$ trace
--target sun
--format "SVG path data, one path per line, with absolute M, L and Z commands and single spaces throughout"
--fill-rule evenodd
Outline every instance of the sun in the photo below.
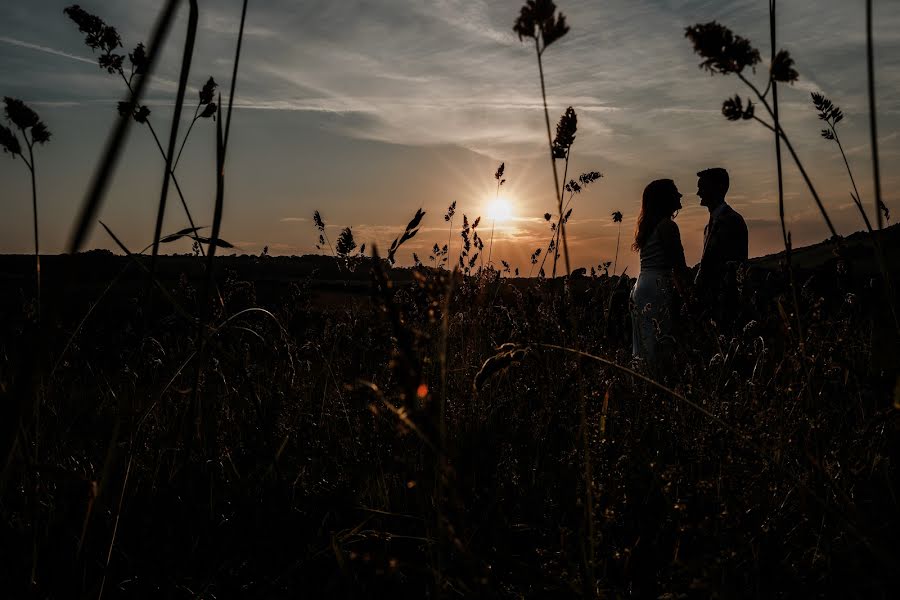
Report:
M 512 204 L 508 198 L 500 196 L 501 197 L 493 197 L 488 200 L 487 207 L 487 216 L 497 223 L 501 223 L 511 219 L 513 213 Z

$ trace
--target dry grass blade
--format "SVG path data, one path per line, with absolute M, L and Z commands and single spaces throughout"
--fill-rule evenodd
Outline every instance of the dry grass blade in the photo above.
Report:
M 90 226 L 101 205 L 105 192 L 118 160 L 132 120 L 120 118 L 104 149 L 103 156 L 91 182 L 89 190 L 80 210 L 68 247 L 70 254 L 79 251 L 84 244 Z M 146 74 L 139 78 L 136 86 L 126 99 L 128 103 L 138 104 L 144 93 L 162 50 L 163 43 L 170 29 L 174 18 L 178 0 L 167 0 L 154 28 L 149 47 L 150 51 Z
M 207 337 L 205 325 L 209 320 L 209 316 L 211 293 L 215 283 L 214 260 L 222 217 L 224 197 L 224 152 L 221 111 L 221 97 L 219 97 L 218 108 L 218 118 L 216 122 L 216 195 L 211 240 L 207 257 L 207 278 L 202 296 L 203 302 L 201 309 L 201 315 L 198 321 L 199 359 L 196 364 L 192 403 L 197 437 L 202 440 L 202 412 L 200 402 L 200 387 L 201 377 L 205 364 L 207 352 Z
M 394 239 L 387 253 L 387 258 L 393 265 L 396 261 L 396 253 L 402 244 L 411 239 L 418 233 L 418 228 L 422 219 L 426 213 L 422 209 L 418 209 L 416 213 L 406 227 L 404 231 L 401 235 Z
M 208 279 L 206 292 L 204 296 L 208 304 L 210 293 L 215 281 L 213 263 L 216 248 L 220 242 L 219 237 L 223 212 L 224 196 L 224 164 L 225 148 L 223 143 L 221 109 L 221 98 L 219 98 L 219 116 L 216 127 L 216 146 L 217 150 L 216 175 L 216 194 L 211 236 L 207 258 L 207 269 Z
M 874 66 L 874 44 L 872 28 L 873 11 L 872 0 L 866 0 L 866 21 L 868 92 L 870 123 L 870 134 L 872 155 L 873 175 L 876 207 L 875 205 L 877 227 L 882 230 L 883 224 L 882 212 L 885 206 L 882 201 L 878 147 Z
M 216 198 L 207 261 L 207 279 L 203 296 L 204 302 L 199 323 L 198 337 L 200 341 L 200 358 L 197 362 L 193 394 L 193 403 L 197 436 L 201 437 L 200 381 L 206 358 L 207 342 L 204 324 L 208 322 L 208 315 L 211 293 L 215 285 L 214 259 L 215 250 L 218 245 L 224 206 L 224 173 L 227 144 L 227 131 L 223 134 L 221 94 L 219 96 L 217 106 L 218 116 L 216 124 Z M 244 0 L 235 56 L 228 109 L 227 126 L 230 129 L 231 114 L 233 103 L 247 7 L 247 0 Z
M 217 333 L 221 328 L 229 324 L 234 320 L 249 313 L 259 313 L 272 319 L 282 333 L 287 333 L 287 332 L 274 314 L 264 308 L 256 307 L 249 307 L 251 308 L 244 309 L 230 316 L 219 325 L 211 330 L 213 334 Z
M 248 4 L 248 0 L 243 0 L 241 18 L 239 29 L 231 82 L 230 87 L 229 103 L 227 113 L 223 146 L 227 149 L 230 132 L 232 110 L 235 94 L 235 90 L 240 57 L 247 10 Z M 219 103 L 221 106 L 221 98 Z
M 506 370 L 511 366 L 519 365 L 526 357 L 528 353 L 528 349 L 511 343 L 506 343 L 497 348 L 497 353 L 485 360 L 475 377 L 473 383 L 473 391 L 477 392 L 481 390 L 489 379 L 494 375 Z

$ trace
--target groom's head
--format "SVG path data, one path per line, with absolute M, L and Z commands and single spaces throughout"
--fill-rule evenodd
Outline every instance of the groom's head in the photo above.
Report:
M 710 207 L 715 207 L 724 201 L 729 188 L 729 176 L 727 171 L 723 168 L 710 168 L 697 173 L 698 179 L 698 187 L 697 194 L 701 200 L 701 206 Z

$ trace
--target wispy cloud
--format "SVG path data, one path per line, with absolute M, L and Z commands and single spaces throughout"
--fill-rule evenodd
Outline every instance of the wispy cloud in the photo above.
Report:
M 91 64 L 96 64 L 96 59 L 92 59 L 66 52 L 42 45 L 18 39 L 5 36 L 0 36 L 0 42 L 45 53 L 63 57 L 80 62 Z

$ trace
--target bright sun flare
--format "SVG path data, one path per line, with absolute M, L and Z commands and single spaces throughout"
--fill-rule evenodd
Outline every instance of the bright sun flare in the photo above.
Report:
M 496 198 L 491 198 L 488 203 L 487 212 L 489 217 L 499 223 L 509 220 L 512 216 L 512 204 L 507 198 L 501 197 Z

